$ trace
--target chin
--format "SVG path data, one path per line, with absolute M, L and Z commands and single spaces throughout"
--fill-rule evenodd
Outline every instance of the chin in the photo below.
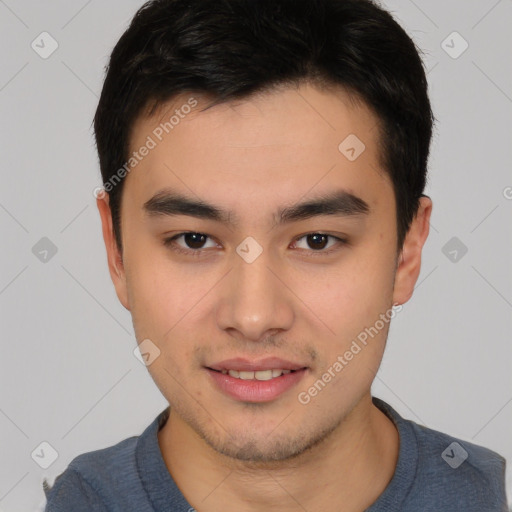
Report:
M 297 423 L 283 422 L 269 431 L 252 426 L 247 428 L 240 429 L 240 423 L 232 428 L 241 430 L 235 431 L 221 430 L 215 434 L 204 429 L 194 428 L 199 436 L 216 452 L 233 460 L 244 462 L 245 467 L 249 463 L 253 463 L 254 467 L 270 465 L 276 463 L 295 460 L 305 455 L 314 447 L 320 444 L 330 436 L 341 423 L 337 422 L 322 426 L 316 425 L 306 426 L 302 425 L 297 428 Z

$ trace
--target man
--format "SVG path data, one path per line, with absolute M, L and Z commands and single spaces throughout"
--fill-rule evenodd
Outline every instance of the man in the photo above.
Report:
M 110 272 L 119 300 L 132 314 L 136 337 L 153 379 L 170 405 L 138 436 L 75 458 L 47 492 L 47 510 L 230 511 L 505 511 L 504 459 L 496 453 L 405 420 L 384 402 L 371 396 L 371 384 L 380 365 L 391 320 L 411 296 L 420 271 L 422 249 L 428 234 L 432 203 L 424 191 L 433 120 L 423 65 L 413 42 L 387 12 L 368 0 L 159 0 L 143 5 L 113 51 L 95 118 L 95 132 L 105 190 L 97 199 Z

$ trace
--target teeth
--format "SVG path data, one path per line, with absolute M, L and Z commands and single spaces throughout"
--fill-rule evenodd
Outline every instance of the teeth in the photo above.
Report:
M 228 374 L 232 377 L 237 378 L 244 380 L 257 380 L 264 381 L 272 379 L 291 372 L 291 370 L 273 369 L 269 370 L 252 371 L 222 370 L 222 374 Z
M 258 371 L 254 372 L 254 377 L 255 375 L 256 380 L 269 380 L 273 378 L 273 371 L 271 370 L 267 370 L 263 371 Z

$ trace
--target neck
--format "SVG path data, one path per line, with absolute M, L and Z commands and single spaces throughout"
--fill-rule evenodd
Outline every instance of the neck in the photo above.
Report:
M 191 505 L 202 512 L 225 512 L 227 502 L 230 510 L 241 510 L 255 512 L 271 509 L 278 509 L 284 512 L 295 511 L 302 508 L 310 512 L 330 510 L 357 511 L 363 510 L 373 504 L 392 479 L 398 457 L 399 439 L 397 430 L 391 420 L 372 403 L 370 394 L 366 394 L 331 434 L 320 443 L 294 459 L 266 464 L 235 460 L 215 451 L 171 408 L 170 417 L 157 435 L 164 461 L 177 486 Z

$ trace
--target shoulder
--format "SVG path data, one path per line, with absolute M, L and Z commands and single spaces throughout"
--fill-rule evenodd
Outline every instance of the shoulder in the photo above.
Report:
M 392 420 L 398 430 L 400 438 L 400 445 L 398 462 L 393 479 L 381 500 L 386 505 L 399 501 L 401 510 L 405 511 L 440 512 L 458 510 L 469 512 L 507 512 L 505 484 L 505 459 L 496 452 L 471 442 L 463 440 L 403 418 L 387 403 L 373 396 L 374 404 Z
M 452 507 L 469 511 L 475 510 L 500 511 L 506 511 L 505 474 L 505 459 L 497 453 L 487 448 L 475 444 L 409 421 L 417 441 L 418 451 L 418 461 L 415 487 L 421 490 L 421 494 L 429 495 L 432 502 L 440 507 L 448 502 L 452 503 Z
M 124 475 L 129 477 L 136 468 L 135 461 L 135 449 L 139 436 L 132 436 L 106 448 L 96 450 L 79 455 L 70 462 L 69 468 L 79 472 L 86 479 L 94 483 L 95 479 L 108 476 L 111 479 L 116 476 L 121 468 L 130 472 Z
M 134 490 L 134 485 L 138 480 L 135 452 L 138 436 L 133 436 L 109 447 L 81 454 L 75 457 L 69 464 L 65 471 L 57 476 L 54 483 L 51 487 L 45 481 L 44 488 L 47 500 L 46 512 L 57 512 L 61 510 L 87 510 L 102 511 L 107 510 L 107 505 L 115 498 L 118 504 L 119 497 L 124 495 L 123 490 L 131 495 Z
M 68 467 L 64 472 L 58 475 L 53 485 L 51 488 L 45 479 L 43 485 L 46 497 L 46 501 L 45 512 L 64 512 L 69 510 L 73 510 L 77 512 L 85 512 L 90 510 L 96 512 L 103 512 L 107 510 L 98 495 L 87 481 L 82 477 L 78 471 Z

